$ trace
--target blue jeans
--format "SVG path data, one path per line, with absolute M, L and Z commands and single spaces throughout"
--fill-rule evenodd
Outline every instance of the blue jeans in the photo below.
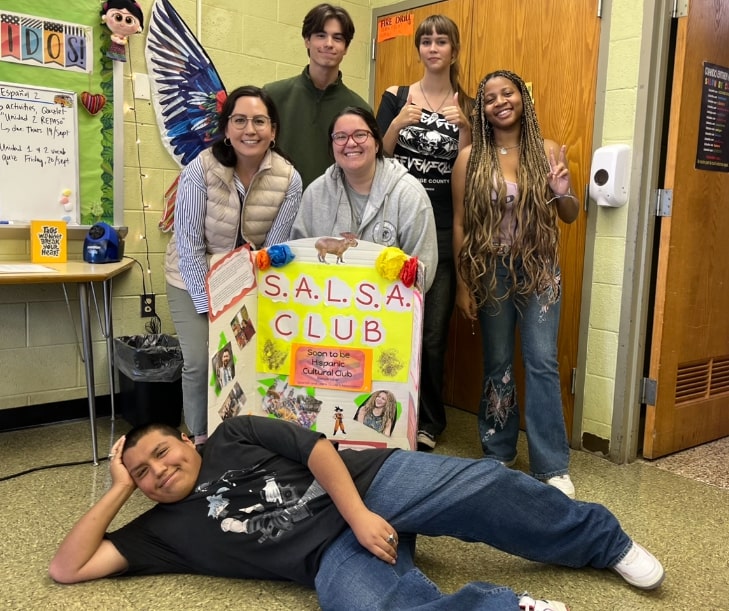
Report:
M 350 528 L 332 543 L 323 556 L 316 579 L 316 589 L 323 610 L 337 610 L 465 609 L 487 611 L 518 611 L 518 597 L 511 589 L 486 582 L 472 582 L 453 594 L 444 594 L 414 564 L 410 535 L 451 536 L 468 542 L 482 542 L 506 552 L 535 561 L 573 567 L 607 568 L 613 566 L 625 556 L 631 544 L 614 515 L 601 505 L 571 500 L 558 490 L 490 459 L 476 460 L 397 450 L 384 464 L 364 497 L 367 507 L 387 520 L 399 534 L 398 559 L 394 566 L 377 559 L 359 544 Z
M 531 475 L 542 480 L 569 472 L 569 450 L 563 413 L 557 354 L 557 340 L 560 316 L 560 294 L 549 289 L 539 295 L 535 294 L 517 304 L 512 298 L 481 308 L 478 314 L 481 330 L 484 367 L 483 388 L 478 417 L 479 432 L 484 455 L 509 463 L 515 458 L 519 427 L 519 414 L 513 370 L 515 335 L 518 323 L 521 340 L 521 349 L 525 374 L 525 418 Z M 498 263 L 496 295 L 505 295 L 511 283 L 505 265 Z
M 198 314 L 188 292 L 167 284 L 167 295 L 170 312 L 180 344 L 183 357 L 182 382 L 183 410 L 185 423 L 192 436 L 207 434 L 208 377 L 208 340 L 209 328 L 207 314 Z

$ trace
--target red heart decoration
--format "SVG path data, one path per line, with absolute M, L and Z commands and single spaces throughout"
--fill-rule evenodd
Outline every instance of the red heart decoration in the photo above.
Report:
M 96 115 L 105 106 L 107 99 L 103 94 L 93 94 L 85 91 L 81 93 L 81 100 L 82 104 L 91 115 Z

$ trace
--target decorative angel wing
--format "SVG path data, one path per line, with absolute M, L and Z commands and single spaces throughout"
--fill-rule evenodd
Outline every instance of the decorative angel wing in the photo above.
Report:
M 191 31 L 168 0 L 155 0 L 149 24 L 145 50 L 153 103 L 162 139 L 167 149 L 182 168 L 215 141 L 218 119 L 218 110 L 227 96 L 224 85 L 211 60 Z M 165 207 L 158 227 L 164 231 L 171 231 L 173 223 L 178 177 L 165 194 Z
M 218 102 L 225 99 L 225 87 L 211 60 L 198 41 L 168 0 L 155 0 L 148 29 L 145 51 L 154 105 L 161 134 L 166 147 L 181 166 L 185 166 L 203 150 L 212 144 L 216 136 Z

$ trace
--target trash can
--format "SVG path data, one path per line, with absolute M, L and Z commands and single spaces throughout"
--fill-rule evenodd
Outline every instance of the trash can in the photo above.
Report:
M 181 348 L 177 339 L 164 333 L 116 337 L 114 341 L 114 357 L 119 379 L 119 409 L 123 418 L 133 426 L 138 426 L 153 422 L 159 422 L 178 427 L 181 421 L 182 401 L 181 375 L 183 363 Z

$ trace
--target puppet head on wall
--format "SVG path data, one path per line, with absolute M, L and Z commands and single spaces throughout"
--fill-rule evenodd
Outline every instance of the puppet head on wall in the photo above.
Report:
M 133 0 L 105 0 L 100 13 L 102 21 L 111 32 L 111 43 L 106 55 L 115 61 L 126 61 L 126 47 L 128 36 L 142 32 L 144 20 L 143 12 L 139 4 Z

